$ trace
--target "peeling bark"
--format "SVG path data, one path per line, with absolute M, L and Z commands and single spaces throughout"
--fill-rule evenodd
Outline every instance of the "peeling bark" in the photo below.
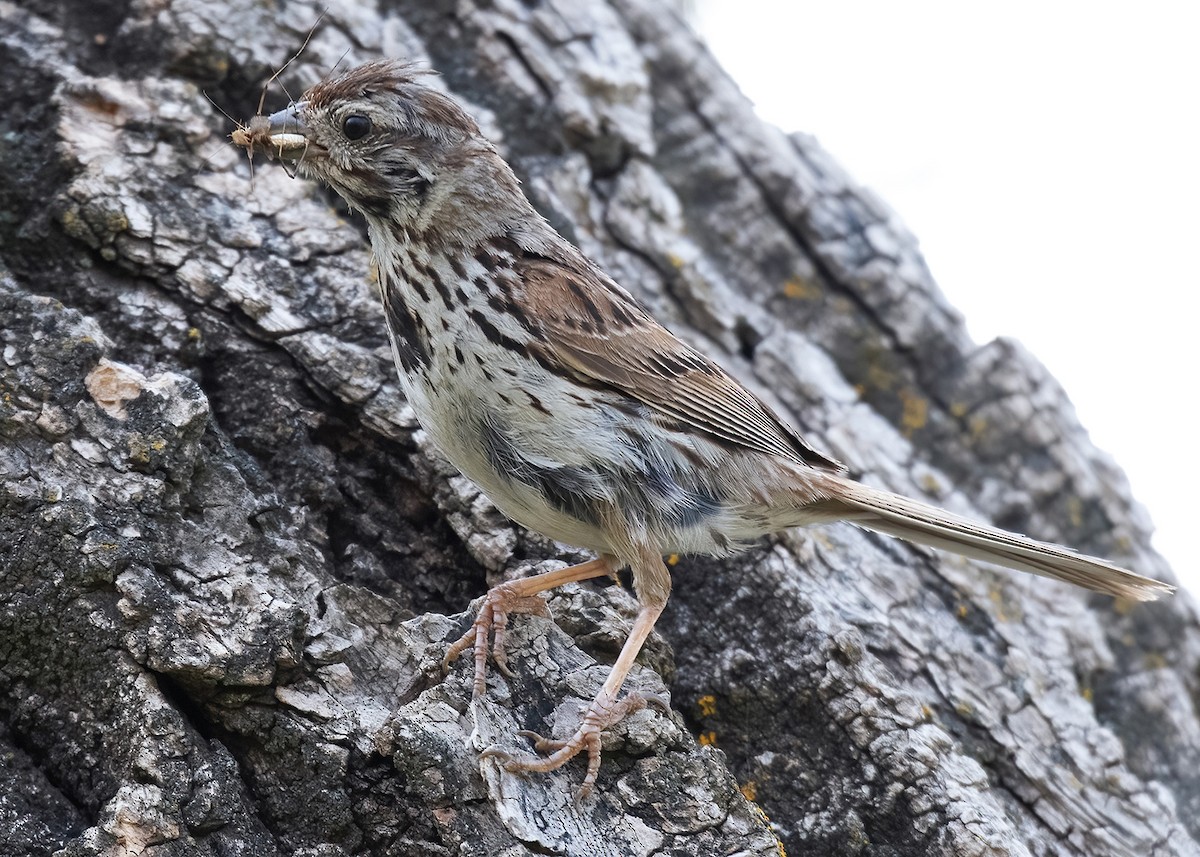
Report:
M 675 593 L 630 684 L 670 695 L 675 713 L 640 712 L 608 735 L 597 795 L 576 806 L 577 765 L 546 776 L 516 778 L 477 758 L 488 742 L 516 746 L 515 730 L 569 731 L 578 706 L 593 694 L 633 617 L 630 596 L 619 587 L 571 586 L 549 599 L 555 620 L 519 620 L 510 641 L 515 678 L 492 677 L 487 698 L 473 707 L 465 667 L 441 675 L 443 647 L 466 627 L 468 602 L 501 578 L 581 557 L 511 524 L 430 449 L 397 388 L 361 228 L 328 193 L 261 164 L 254 174 L 225 139 L 232 127 L 201 92 L 241 119 L 255 112 L 260 87 L 327 7 L 326 21 L 281 81 L 294 94 L 336 65 L 393 55 L 429 61 L 511 160 L 538 208 L 681 335 L 728 366 L 826 450 L 872 481 L 1171 579 L 1118 467 L 1090 444 L 1062 389 L 1014 342 L 972 343 L 892 212 L 851 180 L 810 138 L 768 128 L 663 0 L 390 3 L 62 2 L 0 3 L 4 161 L 0 192 L 0 853 L 30 855 L 778 854 L 1177 855 L 1200 854 L 1200 632 L 1190 597 L 1138 607 L 902 545 L 843 525 L 786 533 L 728 561 L 686 557 L 675 563 Z

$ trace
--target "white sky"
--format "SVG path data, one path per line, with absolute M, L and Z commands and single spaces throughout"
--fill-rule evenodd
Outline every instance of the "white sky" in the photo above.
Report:
M 1188 541 L 1200 483 L 1196 412 L 1200 219 L 1200 3 L 1188 0 L 1115 3 L 1012 0 L 1004 4 L 869 0 L 694 0 L 696 25 L 764 118 L 785 129 L 811 132 L 857 180 L 879 192 L 917 236 L 938 284 L 964 315 L 977 342 L 1005 334 L 1023 342 L 1063 384 L 1097 445 L 1114 455 L 1158 527 L 1154 542 L 1192 592 L 1200 592 L 1200 564 L 1191 558 Z

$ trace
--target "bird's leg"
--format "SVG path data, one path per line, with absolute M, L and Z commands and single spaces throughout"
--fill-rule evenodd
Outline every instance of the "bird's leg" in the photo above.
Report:
M 524 613 L 548 616 L 548 610 L 539 593 L 573 582 L 614 574 L 617 568 L 612 557 L 602 556 L 588 562 L 500 584 L 489 590 L 471 628 L 449 648 L 443 661 L 443 668 L 448 668 L 450 663 L 468 649 L 473 648 L 475 664 L 473 698 L 485 694 L 489 631 L 493 634 L 492 655 L 498 669 L 506 675 L 510 675 L 504 648 L 504 642 L 509 613 Z
M 669 573 L 659 557 L 651 564 L 636 564 L 633 569 L 641 607 L 628 637 L 603 686 L 584 713 L 581 724 L 570 738 L 563 740 L 548 739 L 529 731 L 519 733 L 535 740 L 535 750 L 550 753 L 543 757 L 516 757 L 496 747 L 485 749 L 480 757 L 498 758 L 506 770 L 512 772 L 524 771 L 545 772 L 557 769 L 586 748 L 588 755 L 588 768 L 578 794 L 580 798 L 586 797 L 595 785 L 601 759 L 601 732 L 627 715 L 652 703 L 666 710 L 666 702 L 658 697 L 634 693 L 618 701 L 618 694 L 637 656 L 663 610 L 670 587 Z
M 572 736 L 565 740 L 547 739 L 535 733 L 523 730 L 520 734 L 534 739 L 536 750 L 550 754 L 543 757 L 516 757 L 494 746 L 483 751 L 481 758 L 493 757 L 501 760 L 504 768 L 511 772 L 525 771 L 544 772 L 555 770 L 586 749 L 588 754 L 588 768 L 578 794 L 580 798 L 586 797 L 594 788 L 601 760 L 601 732 L 627 715 L 653 702 L 665 707 L 665 703 L 657 697 L 633 693 L 618 702 L 617 695 L 641 648 L 648 637 L 664 605 L 642 606 L 626 641 L 602 688 L 585 711 L 580 725 Z

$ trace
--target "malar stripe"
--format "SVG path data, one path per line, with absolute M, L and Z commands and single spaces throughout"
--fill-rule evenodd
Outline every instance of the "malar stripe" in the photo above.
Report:
M 428 346 L 421 332 L 421 323 L 407 308 L 394 306 L 391 301 L 385 301 L 386 319 L 393 335 L 392 340 L 397 357 L 403 369 L 410 374 L 430 366 L 432 358 Z
M 381 219 L 387 219 L 391 211 L 391 197 L 385 194 L 375 195 L 366 194 L 362 195 L 352 195 L 350 204 L 365 214 Z
M 429 303 L 429 295 L 419 277 L 412 275 L 416 272 L 403 269 L 409 267 L 405 264 L 400 271 L 379 267 L 381 295 L 386 305 L 389 299 L 387 294 L 396 287 L 392 280 L 398 278 L 406 285 L 413 290 L 423 303 Z

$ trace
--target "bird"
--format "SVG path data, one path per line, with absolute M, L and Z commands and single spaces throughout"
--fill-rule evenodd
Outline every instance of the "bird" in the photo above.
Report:
M 504 634 L 510 614 L 545 613 L 541 592 L 629 568 L 639 609 L 618 657 L 572 736 L 556 741 L 532 733 L 534 753 L 512 753 L 493 746 L 482 751 L 511 772 L 554 771 L 584 751 L 588 758 L 579 797 L 594 790 L 600 768 L 600 733 L 634 710 L 662 700 L 619 691 L 672 591 L 666 555 L 726 556 L 762 536 L 798 526 L 842 521 L 957 554 L 1132 600 L 1154 600 L 1175 588 L 1094 557 L 999 529 L 855 480 L 838 461 L 814 448 L 792 426 L 718 364 L 659 324 L 641 303 L 551 226 L 524 195 L 516 175 L 465 108 L 434 85 L 431 70 L 397 60 L 376 60 L 322 80 L 278 113 L 257 116 L 230 136 L 250 153 L 278 159 L 300 175 L 327 184 L 365 219 L 386 325 L 402 388 L 423 429 L 439 451 L 512 520 L 555 541 L 596 554 L 584 563 L 501 583 L 486 592 L 472 626 L 447 649 L 446 665 L 469 650 L 474 657 L 473 699 L 485 696 L 488 659 L 508 675 Z

